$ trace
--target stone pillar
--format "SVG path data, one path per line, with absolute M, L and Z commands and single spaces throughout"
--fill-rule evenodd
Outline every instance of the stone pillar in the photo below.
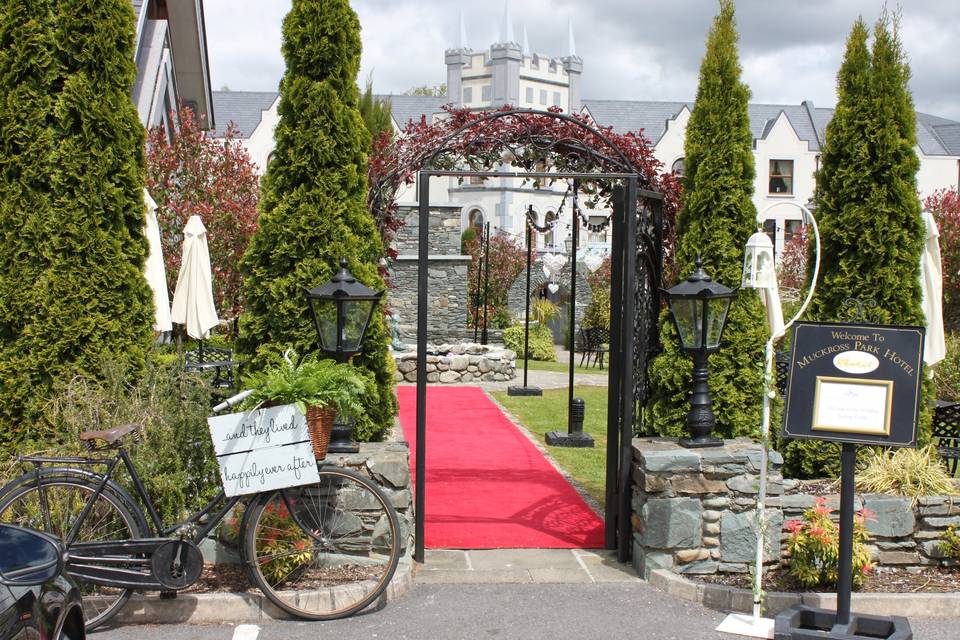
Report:
M 453 49 L 445 51 L 445 60 L 447 68 L 447 96 L 450 102 L 456 107 L 463 107 L 462 84 L 462 70 L 470 61 L 470 53 L 468 49 Z
M 653 569 L 664 568 L 683 574 L 710 574 L 720 572 L 747 572 L 755 554 L 756 536 L 754 524 L 758 489 L 761 446 L 747 439 L 727 440 L 722 447 L 695 449 L 681 448 L 674 439 L 643 438 L 632 441 L 634 455 L 632 508 L 633 540 L 633 563 L 639 574 L 646 579 Z M 779 561 L 783 518 L 778 498 L 783 492 L 783 480 L 779 470 L 784 460 L 777 452 L 771 450 L 768 480 L 766 559 L 771 562 Z
M 579 113 L 582 107 L 581 84 L 583 65 L 582 59 L 574 55 L 566 57 L 561 59 L 564 68 L 568 75 L 569 84 L 568 95 L 569 113 L 574 114 Z
M 491 62 L 493 79 L 492 84 L 493 101 L 491 106 L 496 107 L 508 104 L 515 106 L 519 105 L 519 86 L 520 68 L 522 61 L 521 45 L 511 42 L 495 44 L 491 46 Z

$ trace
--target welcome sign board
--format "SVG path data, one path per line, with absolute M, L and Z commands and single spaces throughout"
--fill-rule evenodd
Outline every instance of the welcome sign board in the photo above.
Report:
M 294 405 L 284 405 L 242 413 L 236 413 L 208 418 L 208 424 L 219 466 L 223 488 L 227 496 L 245 495 L 270 490 L 319 482 L 319 476 L 304 414 Z
M 922 374 L 922 354 L 925 328 L 866 324 L 797 322 L 794 336 L 786 402 L 783 434 L 788 437 L 827 440 L 872 445 L 915 446 Z

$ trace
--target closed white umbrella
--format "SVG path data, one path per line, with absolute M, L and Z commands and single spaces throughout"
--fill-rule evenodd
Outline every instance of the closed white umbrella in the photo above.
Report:
M 145 266 L 145 276 L 153 293 L 155 308 L 154 330 L 161 333 L 172 331 L 172 324 L 168 291 L 162 251 L 161 237 L 156 214 L 157 205 L 145 188 L 144 197 L 146 208 L 146 222 L 145 231 L 148 242 L 149 251 Z
M 925 244 L 921 259 L 921 283 L 922 305 L 927 327 L 924 346 L 924 360 L 927 366 L 932 366 L 944 359 L 946 352 L 942 304 L 942 264 L 938 238 L 939 232 L 934 217 L 930 211 L 924 210 L 922 214 L 925 227 Z
M 199 216 L 192 215 L 184 228 L 183 254 L 171 312 L 173 322 L 184 324 L 188 335 L 199 340 L 208 338 L 210 329 L 219 323 L 213 298 L 211 269 L 205 228 Z

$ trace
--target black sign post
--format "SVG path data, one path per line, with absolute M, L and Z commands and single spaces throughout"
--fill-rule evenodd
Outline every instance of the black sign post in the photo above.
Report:
M 920 400 L 924 328 L 865 324 L 797 322 L 794 335 L 783 430 L 784 437 L 832 441 L 842 443 L 841 458 L 840 534 L 838 560 L 837 607 L 836 613 L 799 604 L 778 615 L 775 624 L 775 640 L 799 640 L 881 638 L 892 640 L 910 640 L 912 633 L 906 618 L 859 615 L 851 616 L 854 497 L 854 480 L 857 444 L 893 446 L 915 446 Z

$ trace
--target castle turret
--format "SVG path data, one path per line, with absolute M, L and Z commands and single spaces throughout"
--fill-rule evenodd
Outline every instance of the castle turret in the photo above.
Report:
M 463 101 L 462 82 L 463 68 L 470 63 L 470 50 L 468 46 L 463 12 L 461 10 L 459 18 L 459 29 L 456 47 L 445 52 L 445 60 L 447 68 L 447 96 L 451 103 L 458 107 L 462 106 Z
M 572 19 L 568 21 L 568 56 L 560 58 L 569 80 L 568 97 L 569 113 L 578 113 L 581 109 L 582 105 L 581 98 L 581 78 L 583 67 L 583 61 L 576 53 L 575 43 Z

